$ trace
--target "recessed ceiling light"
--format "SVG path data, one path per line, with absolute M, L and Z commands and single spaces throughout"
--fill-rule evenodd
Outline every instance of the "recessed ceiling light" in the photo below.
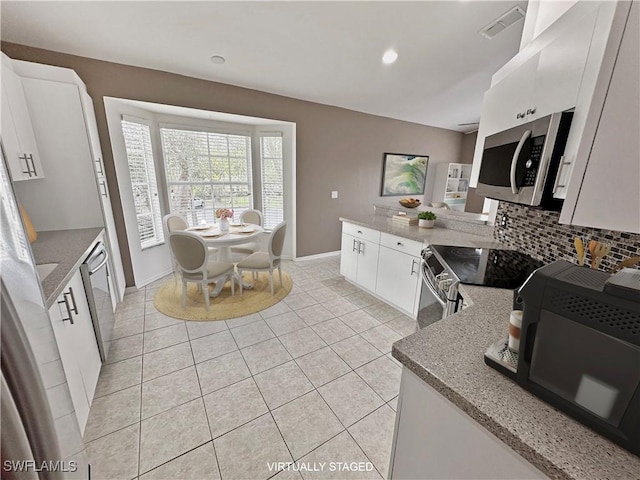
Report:
M 215 55 L 211 57 L 211 59 L 212 63 L 220 65 L 220 64 L 224 64 L 226 61 L 226 59 L 224 57 L 216 55 Z
M 396 61 L 398 57 L 398 53 L 394 50 L 390 49 L 384 52 L 382 59 L 383 63 L 387 64 L 391 64 L 395 62 Z

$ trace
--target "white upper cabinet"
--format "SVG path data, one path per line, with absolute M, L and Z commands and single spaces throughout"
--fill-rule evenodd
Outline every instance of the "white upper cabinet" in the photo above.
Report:
M 481 118 L 481 124 L 486 136 L 499 132 L 528 121 L 534 102 L 534 84 L 538 62 L 538 54 L 526 61 L 510 74 L 501 80 L 485 93 Z
M 40 157 L 20 77 L 11 70 L 11 60 L 2 53 L 2 104 L 0 109 L 2 113 L 1 126 L 2 141 L 11 177 L 14 182 L 18 181 L 43 178 L 44 174 Z
M 587 134 L 579 146 L 574 174 L 559 222 L 626 232 L 640 233 L 640 39 L 640 2 L 634 1 L 629 15 L 621 15 L 627 22 L 620 22 L 623 31 L 622 39 L 612 38 L 608 56 L 615 59 L 612 71 L 603 71 L 587 120 Z
M 22 182 L 15 186 L 16 195 L 29 214 L 36 228 L 41 231 L 78 228 L 105 227 L 110 253 L 110 271 L 115 293 L 113 303 L 124 296 L 125 281 L 113 214 L 98 133 L 93 103 L 83 82 L 73 70 L 23 61 L 12 61 L 14 73 L 20 75 L 28 110 L 31 116 L 33 129 L 48 176 L 40 182 Z
M 579 18 L 552 42 L 539 53 L 534 89 L 533 104 L 536 111 L 534 117 L 539 118 L 557 112 L 569 110 L 575 107 L 586 63 L 597 15 L 597 9 L 580 18 Z

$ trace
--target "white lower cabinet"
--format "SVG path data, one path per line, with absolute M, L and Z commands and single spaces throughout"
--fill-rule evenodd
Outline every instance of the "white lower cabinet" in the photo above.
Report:
M 79 269 L 73 276 L 54 305 L 49 310 L 50 318 L 57 343 L 79 425 L 82 433 L 85 427 L 96 387 L 101 367 L 101 361 L 88 303 Z
M 417 241 L 343 222 L 343 229 L 341 249 L 341 261 L 340 272 L 344 277 L 406 313 L 416 318 L 421 289 L 420 272 L 420 253 L 424 244 Z
M 341 268 L 340 272 L 348 279 L 360 285 L 367 290 L 374 291 L 376 286 L 376 279 L 378 264 L 378 257 L 379 245 L 371 241 L 357 238 L 347 234 L 343 234 L 342 238 L 341 259 Z
M 352 236 L 344 233 L 342 234 L 341 251 L 341 255 L 340 274 L 346 278 L 354 282 L 356 281 L 357 271 L 358 253 L 357 249 L 358 245 L 358 240 Z
M 546 479 L 546 476 L 478 423 L 406 368 L 403 368 L 390 466 L 390 479 Z
M 392 249 L 381 245 L 379 253 L 377 279 L 375 293 L 407 312 L 415 312 L 416 298 L 419 298 L 420 276 L 420 261 L 419 257 L 415 257 Z

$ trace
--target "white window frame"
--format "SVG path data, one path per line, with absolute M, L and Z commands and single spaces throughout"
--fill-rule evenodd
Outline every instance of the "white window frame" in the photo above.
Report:
M 129 154 L 127 147 L 126 135 L 124 129 L 124 122 L 145 126 L 148 130 L 148 145 L 145 145 L 145 162 L 144 166 L 146 173 L 146 185 L 149 198 L 150 212 L 143 215 L 149 215 L 151 219 L 151 223 L 154 233 L 151 241 L 147 241 L 143 239 L 139 221 L 141 214 L 136 213 L 136 223 L 138 227 L 138 239 L 141 250 L 144 250 L 156 247 L 165 243 L 164 233 L 162 223 L 162 208 L 160 202 L 159 180 L 155 165 L 155 158 L 153 146 L 153 124 L 147 120 L 126 115 L 122 115 L 121 124 L 120 124 L 125 146 L 125 151 L 127 158 L 127 163 L 130 169 Z M 133 197 L 134 208 L 135 206 L 135 192 L 136 186 L 133 182 L 129 170 L 129 175 Z
M 285 197 L 284 192 L 285 188 L 284 173 L 285 166 L 284 153 L 284 143 L 283 132 L 279 131 L 260 131 L 254 136 L 258 141 L 258 148 L 259 154 L 258 159 L 260 174 L 258 185 L 260 192 L 259 198 L 265 224 L 264 226 L 266 231 L 269 231 L 285 219 Z M 273 222 L 268 221 L 271 215 L 268 209 L 265 205 L 265 185 L 274 183 L 265 181 L 265 158 L 263 150 L 263 138 L 280 138 L 281 144 L 281 156 L 279 157 L 281 173 L 280 182 L 282 193 L 282 205 L 280 209 L 280 217 L 277 221 Z

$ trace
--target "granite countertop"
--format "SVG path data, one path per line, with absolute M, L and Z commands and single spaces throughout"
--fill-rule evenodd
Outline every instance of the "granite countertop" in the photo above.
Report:
M 103 228 L 87 228 L 79 229 L 38 232 L 38 239 L 31 246 L 36 264 L 58 263 L 57 267 L 41 282 L 48 309 L 53 305 L 65 286 L 89 253 L 91 248 L 99 236 L 103 232 Z
M 407 208 L 395 202 L 391 204 L 387 203 L 375 203 L 374 206 L 377 210 L 384 210 L 397 212 L 402 210 L 408 214 L 415 215 L 422 211 L 430 211 L 436 213 L 439 217 L 464 221 L 470 223 L 484 225 L 488 224 L 489 216 L 485 214 L 478 214 L 448 209 L 430 207 L 427 205 L 422 205 L 416 208 Z
M 416 226 L 404 226 L 397 223 L 387 216 L 370 214 L 372 215 L 350 215 L 347 217 L 340 217 L 340 221 L 347 222 L 366 227 L 410 239 L 423 242 L 427 244 L 441 244 L 453 246 L 462 246 L 484 248 L 500 248 L 501 244 L 489 237 L 474 234 L 446 228 L 435 227 L 431 229 L 423 228 Z
M 431 325 L 395 343 L 392 352 L 395 358 L 510 447 L 552 479 L 637 479 L 640 471 L 640 459 L 534 396 L 506 377 L 484 364 L 483 354 L 492 343 L 507 335 L 509 313 L 512 307 L 512 291 L 484 287 L 464 286 L 464 290 L 471 298 L 473 305 L 463 311 Z

